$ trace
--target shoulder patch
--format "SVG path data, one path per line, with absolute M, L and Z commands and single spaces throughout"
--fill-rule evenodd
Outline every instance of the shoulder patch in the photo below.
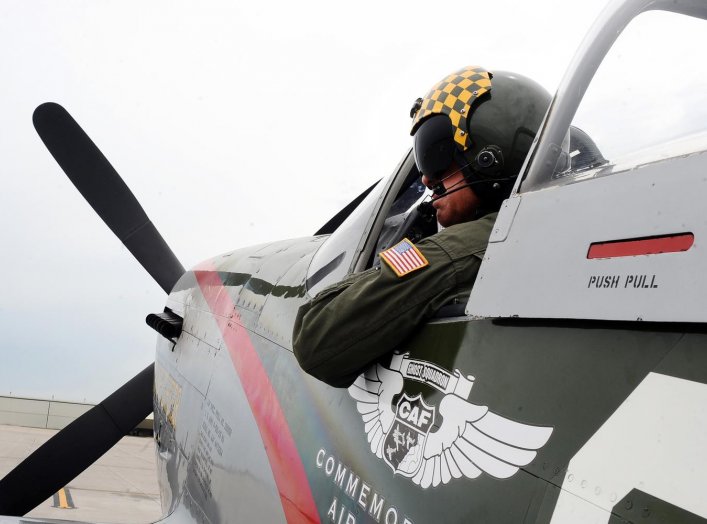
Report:
M 379 257 L 395 272 L 398 277 L 401 277 L 429 265 L 429 263 L 424 256 L 413 243 L 406 238 L 394 246 L 380 253 Z

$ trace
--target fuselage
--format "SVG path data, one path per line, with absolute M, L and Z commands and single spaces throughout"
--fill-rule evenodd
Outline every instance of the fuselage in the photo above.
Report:
M 465 316 L 435 319 L 397 349 L 401 356 L 369 372 L 368 381 L 380 381 L 368 391 L 354 385 L 349 390 L 329 387 L 301 371 L 291 351 L 291 326 L 298 307 L 306 298 L 306 275 L 311 256 L 327 237 L 282 242 L 230 253 L 200 265 L 182 277 L 166 305 L 184 318 L 183 331 L 176 346 L 164 339 L 158 343 L 155 386 L 155 423 L 160 482 L 165 512 L 189 515 L 198 522 L 456 522 L 491 516 L 492 522 L 546 522 L 566 505 L 574 512 L 595 511 L 596 506 L 623 507 L 628 497 L 664 502 L 676 488 L 690 494 L 690 487 L 703 485 L 705 473 L 684 463 L 686 457 L 699 456 L 705 439 L 687 439 L 678 422 L 689 414 L 692 431 L 707 427 L 707 417 L 702 408 L 707 397 L 707 355 L 702 350 L 707 339 L 702 327 L 643 323 L 547 320 L 472 320 Z M 452 415 L 439 407 L 452 401 L 484 410 L 513 431 L 543 427 L 544 437 L 526 444 L 501 430 L 496 439 L 509 438 L 511 446 L 497 451 L 501 461 L 473 477 L 456 450 L 495 457 L 472 437 L 448 446 L 448 468 L 432 453 L 432 437 Z M 405 423 L 422 448 L 422 465 L 405 465 L 392 454 L 377 456 L 376 439 L 392 447 L 394 423 Z M 407 382 L 390 407 L 394 421 L 377 436 L 369 423 L 390 373 L 399 373 Z M 661 449 L 649 459 L 655 474 L 645 472 L 645 449 Z M 646 484 L 659 485 L 659 492 L 645 493 L 640 489 Z M 690 473 L 661 478 L 665 469 Z M 582 475 L 589 467 L 594 477 Z
M 618 66 L 611 69 L 610 49 L 635 17 L 656 28 L 643 11 L 661 14 L 660 24 L 674 24 L 678 14 L 707 19 L 707 10 L 700 2 L 628 0 L 612 2 L 595 24 L 563 80 L 509 198 L 502 204 L 469 302 L 442 311 L 392 348 L 390 356 L 364 370 L 350 389 L 335 389 L 302 372 L 292 352 L 292 328 L 299 306 L 327 286 L 373 266 L 378 251 L 405 230 L 423 192 L 412 156 L 408 153 L 393 174 L 364 193 L 324 235 L 244 249 L 211 259 L 186 273 L 171 293 L 166 306 L 183 319 L 183 330 L 176 343 L 162 338 L 158 343 L 155 376 L 155 431 L 164 512 L 186 522 L 331 522 L 336 523 L 521 522 L 700 521 L 707 518 L 707 499 L 701 494 L 707 482 L 707 336 L 703 242 L 707 229 L 702 203 L 707 199 L 707 140 L 702 119 L 681 118 L 673 106 L 680 86 L 688 98 L 704 89 L 671 79 L 669 96 L 655 86 L 655 69 L 622 76 L 630 53 L 642 54 L 646 38 L 616 48 Z M 629 106 L 635 111 L 623 119 L 604 108 L 616 101 L 616 111 Z M 688 24 L 674 26 L 698 38 L 704 31 Z M 613 128 L 634 123 L 633 132 Z

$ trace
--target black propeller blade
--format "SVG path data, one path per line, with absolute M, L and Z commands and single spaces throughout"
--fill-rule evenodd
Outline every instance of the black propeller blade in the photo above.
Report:
M 39 106 L 32 115 L 35 128 L 45 145 L 68 177 L 101 218 L 162 288 L 168 294 L 185 270 L 150 220 L 130 190 L 112 166 L 88 136 L 64 108 L 56 103 L 46 103 Z
M 153 410 L 152 399 L 154 376 L 154 364 L 151 364 L 104 400 L 56 434 L 9 473 L 0 482 L 0 515 L 22 516 L 51 496 L 99 458 L 148 415 Z
M 105 157 L 67 111 L 58 104 L 46 103 L 36 109 L 33 116 L 35 128 L 48 149 L 72 182 L 97 213 L 167 294 L 185 271 L 183 267 L 149 219 L 132 193 Z M 152 399 L 154 379 L 154 365 L 150 365 L 103 401 L 51 438 L 0 481 L 0 514 L 22 516 L 48 498 L 94 462 L 146 417 L 153 410 Z

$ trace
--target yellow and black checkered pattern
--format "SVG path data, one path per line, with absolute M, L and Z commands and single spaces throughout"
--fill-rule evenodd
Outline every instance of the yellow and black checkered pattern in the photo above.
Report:
M 421 104 L 414 115 L 411 133 L 412 135 L 421 121 L 433 114 L 444 114 L 448 115 L 455 129 L 454 140 L 465 152 L 470 146 L 469 137 L 467 131 L 467 119 L 471 106 L 475 100 L 492 88 L 491 74 L 483 68 L 476 66 L 468 66 L 448 76 L 434 86 L 422 100 Z

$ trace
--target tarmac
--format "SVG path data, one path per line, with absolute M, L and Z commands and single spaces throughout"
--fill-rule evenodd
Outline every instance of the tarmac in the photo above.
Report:
M 156 471 L 155 446 L 152 438 L 127 436 L 90 467 L 73 480 L 63 489 L 25 516 L 29 517 L 115 524 L 131 523 L 142 524 L 154 522 L 160 519 L 162 514 Z M 6 474 L 54 434 L 56 430 L 0 425 L 0 477 Z

